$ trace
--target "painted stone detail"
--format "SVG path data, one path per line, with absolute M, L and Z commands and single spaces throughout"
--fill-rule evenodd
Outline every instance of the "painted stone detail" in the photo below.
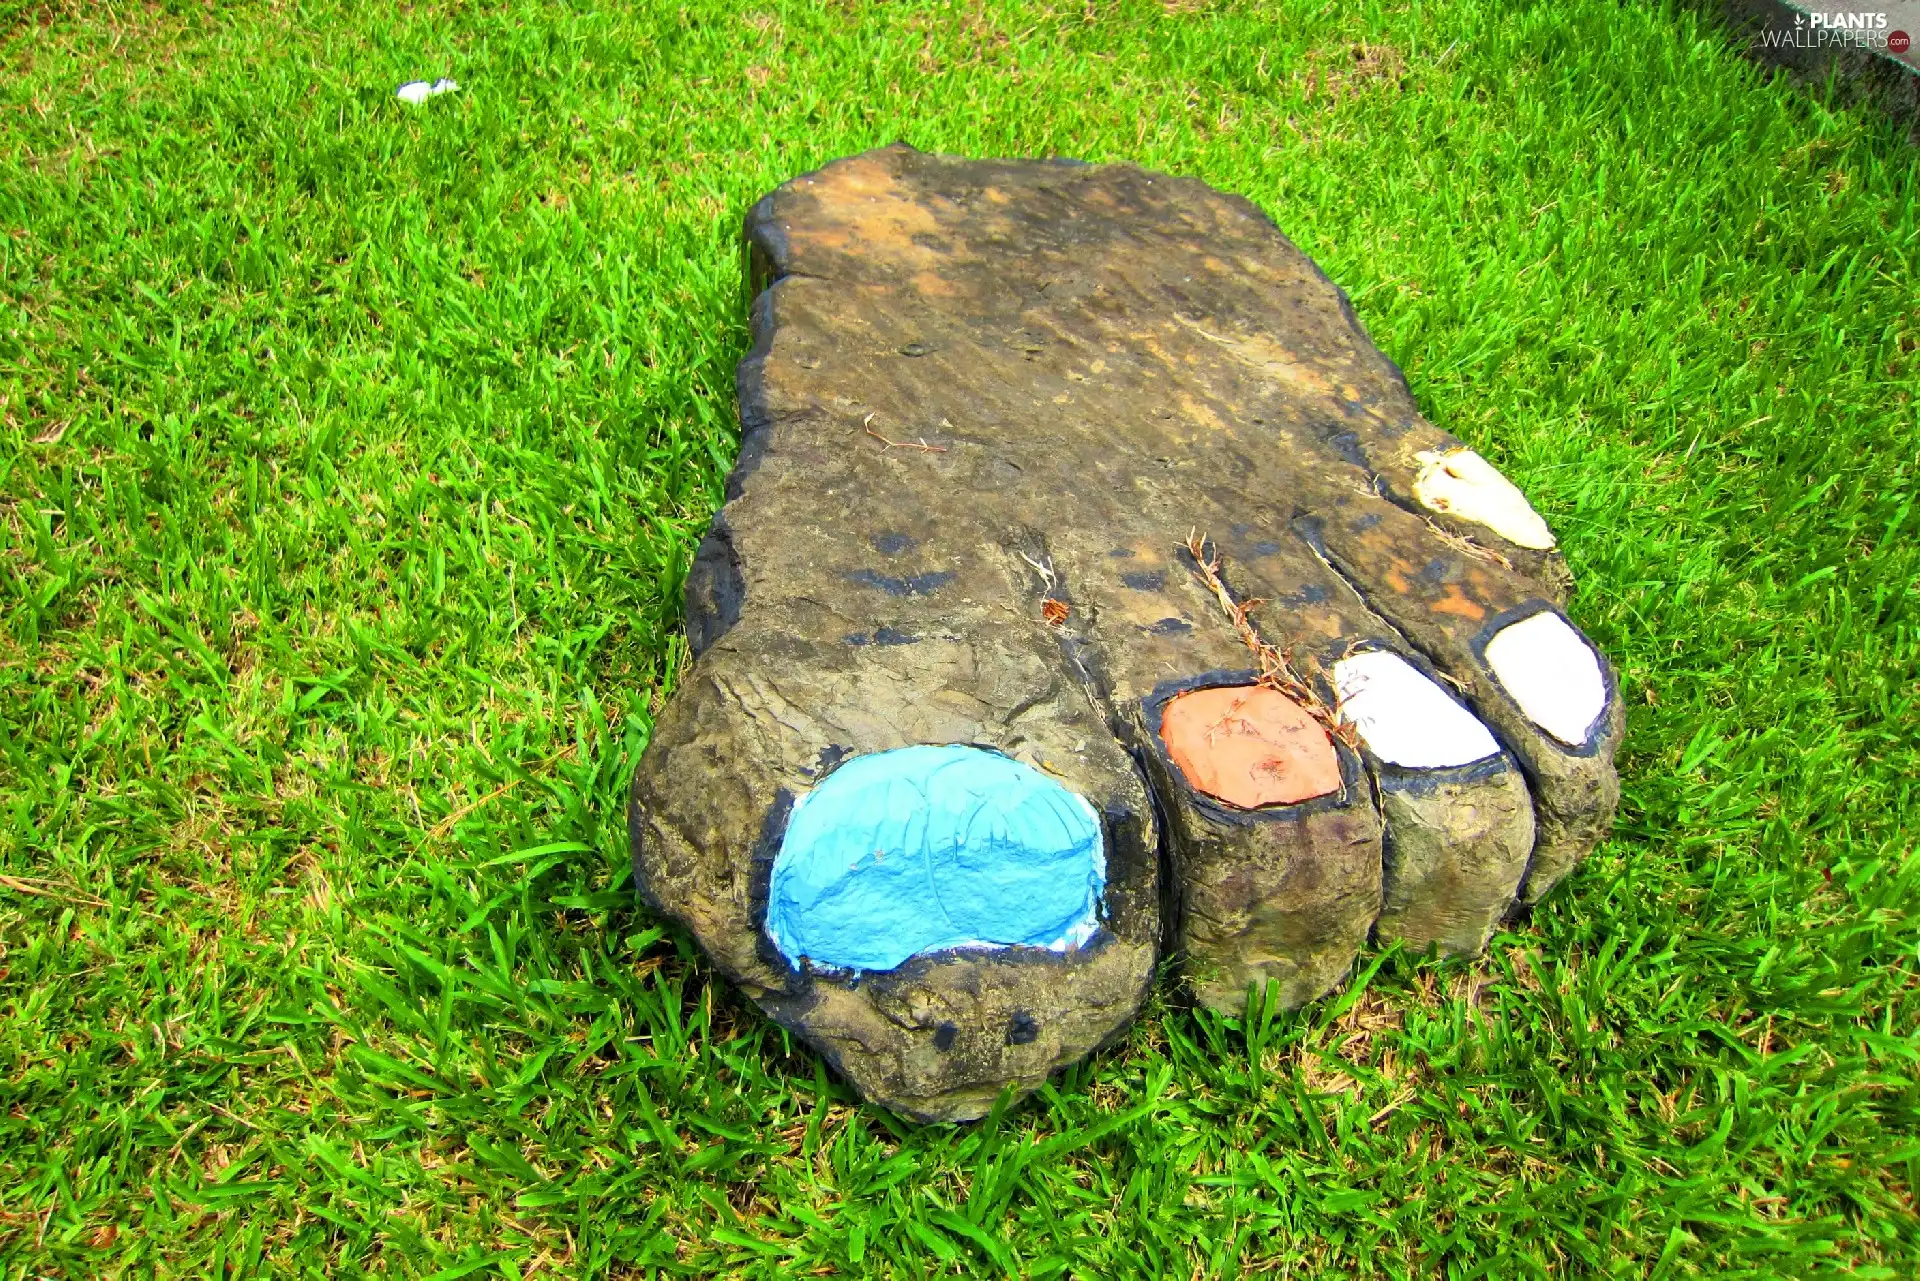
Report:
M 1547 550 L 1555 546 L 1555 537 L 1518 488 L 1475 451 L 1463 448 L 1445 452 L 1421 451 L 1414 456 L 1422 464 L 1412 489 L 1417 500 L 1432 511 L 1456 514 L 1466 520 L 1486 526 L 1508 542 L 1528 549 Z
M 1501 750 L 1485 726 L 1403 658 L 1389 651 L 1375 649 L 1345 657 L 1334 664 L 1334 682 L 1343 719 L 1355 725 L 1368 748 L 1385 762 L 1402 767 L 1430 769 L 1464 765 L 1494 756 Z
M 1342 784 L 1338 760 L 1325 730 L 1299 704 L 1273 689 L 1259 686 L 1232 686 L 1196 689 L 1179 694 L 1166 705 L 1160 735 L 1172 760 L 1191 787 L 1231 806 L 1250 810 L 1270 805 L 1297 803 L 1336 792 Z
M 1561 742 L 1576 747 L 1586 744 L 1610 702 L 1598 655 L 1561 616 L 1548 610 L 1505 626 L 1487 644 L 1487 660 L 1493 672 L 1528 717 Z
M 1023 946 L 1062 951 L 1085 944 L 1097 928 L 1106 866 L 1098 818 L 1088 803 L 1030 766 L 977 748 L 952 745 L 901 748 L 852 759 L 795 803 L 772 868 L 766 917 L 767 933 L 786 960 L 848 970 L 891 970 L 917 955 L 953 948 Z
M 1121 1034 L 1170 947 L 1197 1001 L 1236 1015 L 1262 985 L 1291 1007 L 1335 989 L 1371 940 L 1468 953 L 1546 894 L 1607 831 L 1619 792 L 1612 765 L 1623 722 L 1606 664 L 1563 618 L 1570 579 L 1545 527 L 1464 444 L 1421 416 L 1397 368 L 1371 344 L 1341 292 L 1245 199 L 1129 166 L 956 159 L 894 147 L 837 161 L 779 187 L 746 218 L 753 347 L 739 369 L 741 455 L 687 581 L 688 632 L 697 658 L 660 714 L 632 785 L 635 880 L 652 907 L 681 923 L 726 977 L 873 1101 L 920 1120 L 975 1118 Z

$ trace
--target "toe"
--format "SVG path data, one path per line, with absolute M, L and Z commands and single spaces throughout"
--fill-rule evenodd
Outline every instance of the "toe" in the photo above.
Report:
M 1175 942 L 1197 999 L 1235 1015 L 1245 1010 L 1249 989 L 1272 986 L 1281 1005 L 1293 1008 L 1327 992 L 1348 974 L 1380 908 L 1381 828 L 1362 764 L 1353 747 L 1328 732 L 1329 704 L 1262 683 L 1262 664 L 1164 530 L 1170 517 L 1145 496 L 1089 521 L 1106 539 L 1066 530 L 1052 538 L 1046 562 L 1050 591 L 1074 602 L 1060 629 L 1064 641 L 1095 665 L 1102 699 L 1117 730 L 1146 767 L 1163 814 L 1177 892 Z
M 765 1002 L 778 1014 L 802 1026 L 850 1078 L 903 1112 L 926 1119 L 962 1119 L 987 1109 L 1003 1088 L 1034 1089 L 1055 1066 L 1080 1056 L 1129 1017 L 1143 987 L 1137 963 L 1152 954 L 1113 935 L 1107 892 L 1109 840 L 1126 841 L 1085 797 L 1043 771 L 997 752 L 969 745 L 915 745 L 854 756 L 795 799 L 767 879 L 764 937 L 795 978 Z
M 775 1018 L 807 1039 L 866 1097 L 915 1118 L 954 1120 L 982 1114 L 1006 1088 L 1024 1094 L 1113 1035 L 1133 1013 L 1151 981 L 1160 941 L 1157 824 L 1141 776 L 1067 675 L 1049 637 L 1024 647 L 1017 626 L 975 627 L 965 640 L 952 623 L 897 612 L 855 620 L 866 637 L 888 627 L 918 638 L 910 643 L 848 645 L 845 620 L 811 618 L 797 602 L 783 627 L 766 629 L 752 597 L 738 624 L 704 653 L 660 717 L 634 781 L 631 812 L 637 880 L 649 901 L 684 924 L 721 969 Z
M 1180 945 L 1189 979 L 1200 1002 L 1229 1014 L 1244 1012 L 1250 991 L 1273 986 L 1279 1006 L 1293 1009 L 1328 992 L 1348 975 L 1380 907 L 1382 832 L 1358 757 L 1287 696 L 1264 686 L 1240 684 L 1194 688 L 1175 684 L 1149 693 L 1140 703 L 1148 731 L 1149 768 L 1165 806 L 1180 895 Z M 1194 743 L 1194 699 L 1216 705 L 1197 714 L 1211 717 L 1220 705 L 1252 705 L 1255 721 L 1211 730 L 1213 742 Z
M 1296 524 L 1379 615 L 1460 689 L 1463 700 L 1513 756 L 1527 776 L 1536 806 L 1537 834 L 1533 863 L 1521 892 L 1522 901 L 1535 902 L 1597 842 L 1610 824 L 1619 791 L 1611 760 L 1622 728 L 1622 713 L 1611 671 L 1596 649 L 1571 625 L 1539 585 L 1497 558 L 1447 537 L 1418 518 L 1374 496 L 1329 492 L 1319 514 Z
M 1355 727 L 1371 765 L 1386 827 L 1382 910 L 1375 932 L 1380 941 L 1400 940 L 1417 952 L 1433 945 L 1443 954 L 1478 953 L 1513 905 L 1534 846 L 1535 828 L 1531 798 L 1518 768 L 1483 724 L 1407 658 L 1387 650 L 1370 650 L 1343 657 L 1332 667 L 1342 718 Z
M 1433 945 L 1444 954 L 1477 952 L 1512 907 L 1533 851 L 1535 826 L 1529 790 L 1516 762 L 1483 722 L 1443 687 L 1428 663 L 1299 537 L 1284 529 L 1274 538 L 1248 527 L 1228 527 L 1226 561 L 1211 569 L 1237 601 L 1263 601 L 1251 616 L 1265 645 L 1285 657 L 1297 680 L 1324 690 L 1365 759 L 1384 824 L 1383 901 L 1376 936 L 1402 941 L 1417 952 Z

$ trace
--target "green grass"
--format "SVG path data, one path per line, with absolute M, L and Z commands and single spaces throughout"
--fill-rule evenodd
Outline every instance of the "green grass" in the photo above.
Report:
M 0 1277 L 825 1275 L 1236 1276 L 1912 1276 L 1920 1271 L 1920 797 L 1919 177 L 1894 127 L 1765 80 L 1689 9 L 1647 4 L 888 6 L 741 15 L 718 3 L 614 14 L 505 0 L 489 4 L 20 7 L 0 62 Z M 1558 527 L 1581 583 L 1573 612 L 1616 659 L 1631 706 L 1618 834 L 1532 922 L 1478 963 L 1436 967 L 1389 955 L 1341 998 L 1247 1027 L 1186 1010 L 1169 984 L 1121 1043 L 1031 1102 L 971 1128 L 914 1129 L 862 1107 L 624 893 L 623 785 L 683 657 L 678 585 L 733 452 L 732 368 L 746 347 L 736 236 L 746 205 L 791 174 L 899 137 L 931 150 L 1135 160 L 1249 194 L 1342 283 L 1429 413 L 1502 463 Z M 398 82 L 445 74 L 464 88 L 413 110 L 391 99 Z

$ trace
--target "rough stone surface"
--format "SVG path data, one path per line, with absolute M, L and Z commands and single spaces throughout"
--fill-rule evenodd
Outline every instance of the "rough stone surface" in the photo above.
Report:
M 1513 762 L 1503 754 L 1491 762 L 1452 769 L 1417 772 L 1376 764 L 1376 787 L 1388 833 L 1384 853 L 1384 893 L 1376 934 L 1379 941 L 1400 940 L 1419 950 L 1433 944 L 1441 954 L 1477 953 L 1511 909 L 1527 867 L 1536 836 L 1533 812 L 1525 784 Z
M 780 187 L 746 222 L 755 347 L 740 369 L 741 456 L 687 582 L 688 630 L 698 659 L 663 712 L 634 782 L 631 816 L 637 878 L 650 902 L 685 925 L 729 979 L 822 1052 L 865 1096 L 916 1118 L 979 1116 L 1005 1088 L 1024 1092 L 1119 1032 L 1143 998 L 1163 946 L 1177 951 L 1198 999 L 1236 1013 L 1261 981 L 1294 1006 L 1340 983 L 1375 926 L 1413 946 L 1471 952 L 1502 916 L 1545 893 L 1606 830 L 1618 792 L 1611 761 L 1622 723 L 1609 672 L 1607 713 L 1589 742 L 1572 749 L 1538 730 L 1485 668 L 1485 645 L 1506 624 L 1564 603 L 1569 581 L 1558 551 L 1522 547 L 1413 497 L 1421 454 L 1463 447 L 1419 415 L 1397 370 L 1367 339 L 1341 293 L 1246 200 L 1130 167 L 961 160 L 895 147 L 842 160 Z M 933 952 L 885 973 L 843 975 L 788 965 L 763 930 L 768 872 L 793 801 L 852 756 L 914 744 L 977 744 L 1036 767 L 1086 799 L 1101 816 L 1108 864 L 1103 922 L 1086 947 Z M 1372 758 L 1351 726 L 1333 733 L 1341 786 L 1304 802 L 1239 808 L 1198 791 L 1169 756 L 1160 732 L 1167 704 L 1186 690 L 1267 682 L 1337 727 L 1332 663 L 1368 647 L 1394 650 L 1445 682 L 1504 748 L 1492 762 L 1458 771 L 1397 771 Z

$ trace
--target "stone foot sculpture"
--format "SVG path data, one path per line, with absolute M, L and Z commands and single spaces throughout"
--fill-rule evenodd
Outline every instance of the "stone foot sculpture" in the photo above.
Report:
M 686 585 L 694 665 L 660 718 L 633 785 L 631 819 L 638 882 L 766 1012 L 813 1044 L 865 1097 L 922 1120 L 978 1117 L 1007 1089 L 1024 1093 L 1124 1028 L 1167 950 L 1177 954 L 1199 1001 L 1239 1013 L 1252 985 L 1272 983 L 1290 1007 L 1338 985 L 1370 938 L 1465 954 L 1558 882 L 1607 830 L 1619 790 L 1611 763 L 1622 722 L 1610 668 L 1561 612 L 1568 578 L 1548 528 L 1497 470 L 1420 416 L 1398 371 L 1370 342 L 1341 293 L 1252 204 L 1197 183 L 1119 166 L 961 160 L 895 147 L 842 160 L 781 186 L 746 222 L 755 347 L 739 371 L 742 453 Z

